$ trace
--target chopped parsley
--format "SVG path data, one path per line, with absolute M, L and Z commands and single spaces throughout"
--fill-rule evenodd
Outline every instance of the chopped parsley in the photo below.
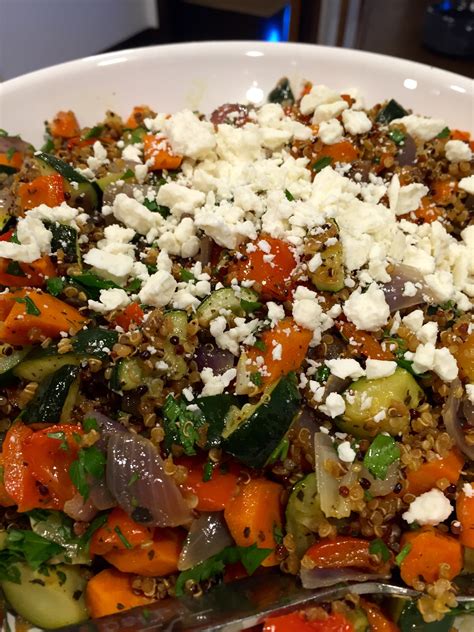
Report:
M 91 432 L 89 431 L 94 430 L 98 431 L 99 427 L 96 419 L 92 417 L 88 417 L 84 419 L 83 424 L 83 428 L 86 433 Z
M 249 378 L 252 383 L 257 386 L 261 386 L 262 384 L 262 377 L 261 372 L 257 371 L 251 373 Z
M 17 151 L 14 147 L 12 147 L 7 150 L 6 155 L 7 161 L 10 162 L 12 161 L 13 157 Z
M 51 153 L 54 149 L 54 143 L 52 138 L 48 136 L 47 138 L 46 136 L 45 142 L 41 148 L 41 152 L 47 153 Z
M 87 133 L 83 135 L 82 140 L 87 140 L 99 137 L 103 131 L 104 129 L 104 125 L 99 125 L 92 127 Z
M 264 352 L 266 351 L 266 346 L 263 340 L 261 339 L 257 339 L 254 344 L 253 346 L 260 350 Z
M 170 209 L 165 206 L 157 204 L 156 200 L 150 200 L 145 197 L 143 204 L 146 208 L 152 212 L 156 212 L 160 214 L 163 218 L 167 218 L 170 214 Z
M 60 441 L 60 449 L 66 451 L 70 450 L 69 449 L 65 433 L 62 431 L 57 431 L 59 432 L 55 432 L 47 433 L 47 437 Z
M 312 166 L 312 170 L 316 172 L 317 173 L 327 166 L 331 165 L 333 159 L 329 156 L 324 156 L 315 162 Z
M 328 379 L 330 375 L 330 371 L 329 367 L 323 365 L 319 367 L 318 368 L 316 372 L 316 378 L 318 382 L 326 382 Z
M 6 269 L 6 273 L 15 276 L 24 277 L 26 276 L 23 270 L 21 269 L 20 264 L 16 261 L 11 260 L 8 264 Z
M 203 466 L 203 473 L 202 480 L 203 482 L 207 482 L 211 480 L 214 466 L 213 462 L 209 460 Z
M 124 180 L 136 177 L 135 176 L 134 172 L 130 169 L 128 169 L 122 174 L 121 179 Z
M 449 127 L 445 127 L 436 137 L 436 138 L 441 139 L 448 138 L 450 135 L 450 131 Z
M 369 548 L 369 553 L 373 555 L 377 555 L 383 562 L 387 562 L 390 558 L 391 554 L 389 549 L 383 540 L 379 538 L 377 538 L 370 543 Z
M 411 543 L 406 543 L 400 551 L 395 558 L 395 562 L 399 567 L 401 565 L 403 561 L 409 553 L 412 547 Z
M 55 277 L 53 278 L 47 279 L 46 283 L 47 291 L 53 296 L 57 296 L 63 291 L 64 285 L 63 280 L 59 277 Z
M 391 140 L 398 146 L 403 144 L 404 142 L 406 137 L 404 133 L 400 130 L 397 129 L 393 129 L 389 131 L 388 135 Z
M 34 570 L 38 570 L 47 561 L 65 551 L 64 547 L 41 536 L 29 530 L 10 529 L 7 534 L 4 547 L 0 552 L 0 579 L 9 581 L 20 584 L 21 578 L 20 572 L 16 564 L 25 562 Z
M 104 475 L 106 460 L 105 455 L 95 446 L 79 449 L 77 459 L 71 465 L 69 469 L 69 474 L 72 481 L 81 495 L 86 499 L 89 497 L 90 489 L 90 485 L 89 481 L 91 476 L 95 479 L 102 479 Z
M 196 278 L 195 277 L 189 270 L 185 268 L 181 268 L 180 273 L 180 275 L 181 281 L 189 283 L 192 282 L 196 282 Z
M 249 301 L 244 299 L 240 299 L 240 306 L 246 313 L 250 313 L 259 309 L 262 307 L 262 303 L 261 303 L 257 301 Z
M 285 189 L 285 195 L 287 200 L 290 201 L 294 201 L 294 197 L 288 189 Z
M 126 538 L 118 525 L 116 525 L 114 529 L 114 533 L 115 532 L 126 549 L 130 549 L 129 550 L 133 548 L 133 546 Z
M 41 312 L 31 298 L 27 296 L 24 297 L 14 298 L 17 303 L 25 304 L 26 308 L 26 312 L 28 315 L 32 315 L 37 316 L 41 315 Z
M 274 523 L 273 528 L 273 535 L 276 543 L 280 545 L 283 543 L 283 532 L 281 526 L 276 523 Z
M 364 465 L 375 478 L 381 479 L 385 479 L 388 467 L 400 457 L 400 449 L 396 441 L 391 436 L 383 434 L 379 434 L 372 442 L 364 457 Z
M 191 581 L 197 583 L 223 575 L 226 565 L 241 562 L 249 575 L 252 575 L 261 564 L 271 553 L 273 549 L 258 548 L 256 543 L 248 547 L 234 546 L 229 546 L 225 548 L 219 553 L 204 561 L 190 569 L 180 573 L 176 583 L 176 596 L 183 596 L 185 592 L 186 582 Z
M 164 442 L 166 449 L 170 450 L 173 444 L 182 446 L 186 455 L 190 456 L 196 454 L 195 445 L 200 438 L 198 428 L 203 425 L 204 420 L 200 414 L 187 409 L 188 402 L 184 400 L 175 400 L 172 395 L 168 395 L 163 408 L 165 437 Z
M 277 461 L 283 461 L 287 458 L 290 444 L 288 439 L 285 436 L 280 442 L 270 456 L 268 460 L 269 464 L 271 464 Z

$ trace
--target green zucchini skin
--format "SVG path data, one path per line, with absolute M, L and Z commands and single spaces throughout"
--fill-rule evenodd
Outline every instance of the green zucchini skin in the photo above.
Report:
M 80 250 L 78 242 L 78 234 L 75 228 L 55 222 L 51 223 L 47 222 L 47 228 L 52 232 L 51 248 L 53 252 L 55 252 L 60 249 L 64 252 L 64 261 L 67 263 L 75 263 L 80 261 Z
M 1 587 L 8 601 L 17 613 L 33 624 L 44 629 L 55 629 L 80 623 L 88 618 L 88 614 L 84 596 L 86 585 L 86 580 L 83 570 L 77 566 L 59 565 L 51 568 L 47 576 L 37 570 L 33 570 L 23 563 L 16 564 L 20 571 L 21 579 L 19 584 L 8 581 L 1 581 Z
M 241 305 L 241 300 L 249 302 L 258 302 L 259 297 L 256 292 L 248 288 L 240 288 L 238 295 L 233 288 L 222 288 L 213 292 L 206 298 L 202 302 L 198 307 L 196 311 L 196 317 L 202 327 L 207 327 L 212 320 L 220 314 L 221 310 L 228 310 L 237 316 L 245 316 L 245 311 Z
M 378 112 L 376 119 L 377 123 L 383 124 L 387 124 L 396 119 L 401 118 L 409 114 L 398 102 L 392 99 Z
M 111 389 L 118 392 L 134 390 L 143 384 L 144 380 L 142 361 L 136 358 L 122 358 L 113 367 L 109 383 Z
M 301 557 L 311 545 L 315 542 L 319 524 L 326 520 L 321 509 L 316 477 L 316 473 L 311 473 L 294 485 L 290 495 L 286 509 L 286 527 L 287 533 L 293 537 L 297 555 Z
M 22 413 L 22 420 L 26 423 L 49 423 L 53 424 L 66 421 L 65 417 L 68 417 L 74 404 L 75 397 L 78 389 L 79 367 L 71 364 L 66 364 L 45 379 L 40 385 L 37 394 L 33 400 Z
M 247 405 L 240 411 L 237 419 L 230 424 L 237 427 L 227 427 L 224 431 L 223 447 L 225 451 L 234 456 L 247 466 L 258 468 L 263 467 L 288 430 L 299 407 L 300 399 L 295 373 L 290 373 L 264 392 L 259 403 L 253 406 Z M 250 412 L 245 410 L 249 406 Z
M 172 310 L 164 314 L 163 318 L 165 326 L 169 332 L 163 346 L 164 350 L 164 354 L 162 359 L 168 366 L 166 373 L 169 379 L 176 380 L 183 378 L 186 374 L 188 370 L 188 362 L 182 354 L 177 353 L 177 349 L 186 341 L 187 335 L 188 318 L 186 312 L 182 310 Z M 174 339 L 178 339 L 177 344 Z

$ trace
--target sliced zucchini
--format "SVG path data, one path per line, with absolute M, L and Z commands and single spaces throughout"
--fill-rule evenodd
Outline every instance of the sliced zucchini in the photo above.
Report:
M 258 294 L 251 289 L 242 287 L 237 292 L 232 288 L 222 288 L 211 293 L 211 295 L 202 301 L 196 312 L 196 316 L 201 326 L 205 327 L 209 326 L 210 321 L 226 311 L 228 311 L 237 316 L 245 316 L 246 311 L 242 305 L 242 301 L 249 303 L 253 303 L 258 302 Z
M 166 373 L 169 379 L 176 380 L 181 379 L 187 373 L 188 367 L 188 362 L 182 353 L 180 353 L 187 338 L 187 329 L 188 321 L 186 312 L 182 310 L 173 310 L 164 314 L 164 325 L 168 333 L 164 345 L 164 354 L 162 359 L 167 365 Z
M 14 368 L 13 373 L 15 376 L 29 381 L 40 382 L 47 377 L 65 365 L 73 365 L 78 366 L 84 358 L 76 354 L 70 354 L 46 355 L 40 351 L 34 352 Z
M 387 124 L 391 122 L 391 121 L 408 115 L 408 113 L 398 102 L 392 99 L 386 103 L 386 104 L 378 113 L 376 119 L 376 123 Z
M 80 261 L 80 250 L 78 242 L 78 233 L 72 226 L 68 226 L 57 222 L 49 223 L 45 223 L 45 224 L 52 234 L 51 247 L 52 252 L 55 252 L 61 249 L 64 254 L 64 261 L 67 263 L 75 263 Z
M 88 180 L 67 163 L 53 155 L 42 152 L 38 152 L 35 156 L 36 165 L 43 175 L 49 175 L 53 173 L 59 173 L 64 179 L 64 186 L 69 205 L 77 208 L 81 208 L 86 212 L 90 212 L 99 208 L 102 197 L 102 192 L 96 184 Z
M 34 625 L 47 629 L 55 629 L 80 623 L 88 618 L 88 613 L 85 602 L 84 595 L 87 582 L 81 567 L 60 565 L 54 567 L 50 567 L 47 575 L 32 569 L 24 563 L 17 563 L 21 576 L 21 580 L 19 584 L 8 581 L 2 581 L 1 586 L 8 601 L 16 612 Z
M 344 609 L 344 613 L 345 617 L 349 620 L 352 625 L 354 632 L 369 632 L 373 629 L 369 625 L 369 621 L 366 612 L 360 607 L 355 607 L 354 609 L 350 608 Z
M 28 423 L 38 423 L 45 422 L 54 424 L 59 422 L 64 423 L 68 420 L 77 397 L 79 377 L 79 367 L 70 364 L 66 364 L 42 381 L 39 387 L 36 395 L 32 401 L 22 413 L 22 420 Z
M 301 557 L 314 542 L 317 534 L 319 525 L 325 521 L 325 517 L 321 509 L 316 478 L 316 474 L 312 472 L 294 486 L 288 501 L 286 512 L 286 529 L 288 534 L 292 535 L 298 557 Z
M 11 345 L 7 344 L 0 344 L 0 375 L 3 375 L 18 365 L 25 357 L 30 351 L 30 347 L 24 347 L 23 349 L 15 350 Z
M 257 404 L 245 404 L 242 409 L 236 409 L 229 411 L 223 433 L 223 448 L 230 454 L 236 457 L 243 463 L 252 467 L 263 467 L 288 430 L 299 407 L 300 399 L 295 373 L 290 373 L 266 389 Z
M 81 330 L 76 336 L 71 339 L 74 353 L 84 356 L 92 356 L 103 360 L 109 356 L 113 346 L 118 342 L 118 331 L 98 327 Z
M 269 93 L 268 98 L 269 103 L 278 103 L 285 107 L 293 105 L 295 100 L 288 77 L 284 77 L 279 80 L 274 89 Z
M 381 432 L 386 432 L 394 436 L 407 430 L 410 422 L 410 409 L 416 408 L 423 399 L 424 394 L 412 375 L 404 369 L 398 367 L 391 376 L 378 379 L 361 378 L 349 386 L 346 392 L 346 408 L 342 419 L 337 421 L 339 428 L 359 438 L 373 437 Z M 373 418 L 381 413 L 382 418 L 377 421 Z
M 345 275 L 343 257 L 343 250 L 339 235 L 338 227 L 334 221 L 330 221 L 322 227 L 323 231 L 316 236 L 310 236 L 305 246 L 305 254 L 313 256 L 319 253 L 321 257 L 321 262 L 314 272 L 309 271 L 308 274 L 311 281 L 317 289 L 323 291 L 338 292 L 344 288 L 344 281 Z
M 29 517 L 32 531 L 49 541 L 61 545 L 66 551 L 55 556 L 55 562 L 71 564 L 91 564 L 91 558 L 86 545 L 82 545 L 80 538 L 75 537 L 73 529 L 74 521 L 60 511 L 49 511 L 41 510 L 36 513 L 34 510 L 29 513 Z
M 110 388 L 116 392 L 127 391 L 136 389 L 144 383 L 143 362 L 136 358 L 122 358 L 114 365 L 110 379 Z

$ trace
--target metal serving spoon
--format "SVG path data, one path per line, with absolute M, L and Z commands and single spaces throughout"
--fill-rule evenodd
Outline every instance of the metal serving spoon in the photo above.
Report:
M 344 584 L 313 590 L 303 589 L 295 576 L 268 573 L 221 585 L 199 598 L 187 597 L 163 600 L 146 608 L 139 608 L 119 614 L 88 622 L 78 626 L 64 628 L 62 632 L 149 632 L 153 631 L 170 632 L 190 631 L 195 632 L 235 632 L 249 628 L 261 622 L 270 615 L 281 614 L 291 610 L 305 608 L 318 603 L 342 598 L 349 592 L 361 595 L 386 595 L 409 599 L 417 598 L 421 594 L 412 589 L 384 582 L 369 582 L 350 584 Z M 474 602 L 474 584 L 472 575 L 461 576 L 463 594 L 456 597 L 460 603 Z

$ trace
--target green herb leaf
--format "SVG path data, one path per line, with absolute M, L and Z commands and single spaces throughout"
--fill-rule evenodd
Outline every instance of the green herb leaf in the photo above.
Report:
M 52 138 L 48 136 L 47 138 L 46 136 L 45 142 L 41 148 L 41 152 L 47 153 L 51 153 L 54 149 L 54 143 Z
M 264 352 L 266 351 L 266 346 L 263 340 L 261 339 L 257 339 L 254 344 L 253 346 L 260 350 Z
M 59 277 L 55 277 L 53 278 L 47 279 L 46 283 L 47 291 L 53 296 L 57 296 L 63 291 L 64 285 L 63 280 Z
M 6 155 L 7 161 L 10 162 L 12 161 L 13 157 L 17 151 L 14 147 L 12 147 L 7 150 Z
M 251 382 L 257 386 L 261 386 L 262 384 L 262 376 L 260 372 L 258 371 L 251 373 L 249 378 Z
M 12 529 L 8 533 L 6 544 L 6 548 L 22 556 L 31 568 L 37 569 L 44 563 L 53 557 L 64 552 L 64 548 L 58 544 L 50 541 L 32 531 Z
M 400 457 L 400 449 L 397 443 L 390 435 L 379 434 L 372 442 L 364 457 L 364 465 L 375 478 L 381 479 L 385 479 L 388 467 Z
M 160 214 L 163 218 L 167 218 L 171 212 L 169 208 L 165 206 L 157 204 L 155 200 L 152 201 L 145 198 L 143 204 L 146 208 L 152 212 L 156 212 Z
M 312 166 L 312 170 L 316 172 L 317 173 L 327 166 L 331 165 L 333 159 L 329 156 L 324 156 L 315 162 Z
M 77 459 L 71 465 L 69 469 L 69 474 L 72 481 L 80 493 L 86 500 L 89 496 L 90 490 L 89 480 L 90 476 L 96 479 L 101 479 L 104 475 L 106 460 L 105 455 L 95 446 L 79 449 Z
M 404 545 L 404 546 L 400 551 L 395 558 L 395 562 L 399 567 L 410 551 L 412 547 L 412 543 L 408 543 Z
M 322 382 L 322 383 L 327 381 L 330 375 L 330 371 L 329 367 L 323 365 L 319 367 L 318 368 L 316 372 L 316 378 L 318 382 Z
M 289 449 L 289 440 L 284 437 L 275 449 L 270 456 L 268 460 L 268 464 L 276 463 L 274 462 L 278 461 L 284 461 L 287 457 Z
M 133 279 L 126 287 L 125 290 L 130 293 L 136 293 L 140 290 L 142 283 L 141 279 L 135 278 L 137 279 Z
M 91 538 L 96 531 L 106 523 L 108 518 L 108 514 L 103 514 L 97 516 L 90 524 L 86 531 L 81 537 L 79 541 L 81 546 L 85 548 L 89 546 Z
M 4 129 L 0 128 L 0 137 L 7 137 L 9 135 L 7 131 Z
M 104 125 L 100 124 L 91 128 L 85 135 L 83 135 L 82 139 L 86 140 L 95 138 L 99 137 L 104 129 Z
M 180 273 L 180 275 L 181 281 L 189 283 L 190 282 L 196 282 L 196 278 L 195 277 L 189 270 L 185 268 L 181 268 Z
M 117 284 L 110 280 L 104 279 L 91 272 L 87 272 L 70 277 L 73 283 L 79 286 L 89 298 L 97 301 L 100 295 L 100 290 L 105 289 L 120 288 Z
M 252 575 L 261 564 L 271 553 L 273 549 L 268 549 L 258 548 L 256 543 L 248 547 L 230 546 L 225 548 L 219 553 L 179 575 L 176 584 L 176 596 L 183 596 L 186 584 L 189 580 L 198 583 L 222 575 L 227 564 L 233 564 L 240 561 L 244 566 L 248 574 Z
M 125 548 L 129 550 L 133 548 L 132 544 L 128 541 L 122 532 L 119 526 L 117 524 L 114 529 L 115 532 L 118 536 Z
M 388 135 L 391 140 L 398 146 L 402 144 L 403 144 L 404 140 L 405 140 L 406 136 L 401 130 L 395 129 L 393 129 L 389 131 Z
M 273 535 L 276 543 L 281 545 L 283 542 L 283 532 L 281 526 L 275 523 L 274 522 L 273 529 Z
M 135 177 L 135 175 L 133 171 L 130 169 L 128 169 L 122 174 L 121 179 L 124 180 L 130 179 Z
M 83 425 L 82 423 L 83 428 L 86 433 L 91 432 L 89 431 L 94 430 L 98 431 L 99 427 L 96 419 L 91 417 L 90 417 L 83 419 Z
M 445 127 L 436 137 L 436 138 L 441 139 L 448 138 L 450 135 L 450 131 L 449 127 Z
M 26 276 L 24 272 L 21 268 L 18 262 L 16 261 L 10 260 L 6 269 L 6 273 L 12 275 L 21 277 L 25 277 Z
M 284 193 L 288 201 L 294 201 L 295 198 L 294 197 L 288 189 L 285 189 Z
M 195 445 L 199 438 L 198 428 L 204 424 L 204 420 L 203 415 L 187 409 L 188 402 L 184 400 L 175 400 L 172 395 L 168 395 L 163 408 L 164 419 L 163 423 L 165 434 L 164 444 L 167 450 L 170 450 L 173 444 L 182 446 L 186 455 L 196 455 Z
M 244 299 L 240 299 L 240 305 L 243 310 L 247 313 L 250 313 L 255 311 L 261 308 L 262 307 L 262 303 L 257 301 L 248 301 Z
M 211 480 L 213 471 L 214 465 L 212 461 L 208 461 L 204 464 L 203 469 L 203 473 L 202 480 L 203 482 L 207 482 Z
M 375 555 L 379 556 L 382 562 L 386 562 L 390 559 L 391 555 L 390 550 L 382 539 L 378 538 L 370 542 L 369 549 L 369 553 Z
M 15 298 L 15 301 L 22 304 L 25 304 L 26 308 L 26 312 L 28 315 L 32 315 L 37 316 L 41 315 L 41 312 L 37 307 L 34 302 L 30 297 L 26 296 L 25 297 Z
M 61 441 L 60 445 L 60 449 L 66 451 L 70 450 L 67 442 L 65 433 L 62 431 L 57 431 L 59 432 L 55 432 L 47 433 L 47 437 Z

